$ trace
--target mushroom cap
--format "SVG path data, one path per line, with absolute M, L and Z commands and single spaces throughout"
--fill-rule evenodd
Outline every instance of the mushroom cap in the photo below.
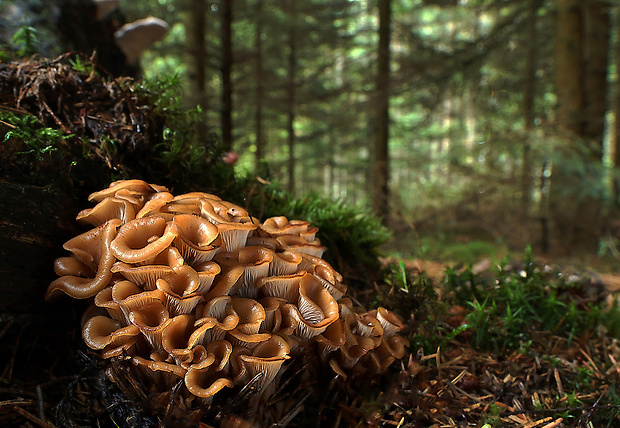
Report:
M 112 182 L 108 188 L 91 194 L 88 199 L 90 202 L 94 201 L 99 202 L 105 198 L 114 196 L 117 191 L 122 190 L 127 190 L 135 193 L 136 194 L 145 195 L 157 192 L 166 192 L 169 190 L 162 186 L 149 184 L 142 180 L 136 179 L 130 180 L 121 180 Z
M 176 230 L 172 224 L 167 224 L 164 218 L 159 216 L 151 216 L 133 220 L 121 226 L 117 235 L 110 245 L 113 255 L 119 260 L 126 263 L 142 263 L 152 261 L 171 244 L 177 235 Z
M 156 42 L 164 37 L 169 29 L 169 25 L 161 19 L 153 17 L 147 17 L 124 25 L 114 33 L 115 41 L 130 63 L 136 61 L 142 52 Z
M 256 282 L 256 287 L 260 289 L 261 293 L 265 296 L 272 297 L 276 297 L 284 300 L 290 303 L 297 303 L 299 295 L 299 288 L 303 278 L 309 275 L 307 272 L 303 271 L 288 275 L 284 275 L 261 278 Z
M 163 350 L 162 337 L 164 328 L 171 322 L 168 310 L 162 302 L 156 301 L 133 309 L 129 314 L 129 321 L 134 325 L 138 327 L 141 332 L 156 350 Z
M 268 275 L 272 276 L 289 275 L 294 273 L 297 271 L 298 267 L 302 261 L 302 256 L 299 252 L 284 250 L 286 251 L 276 252 L 275 251 L 272 262 L 269 266 L 269 271 Z
M 401 318 L 392 312 L 380 306 L 376 311 L 372 311 L 373 314 L 381 324 L 384 330 L 386 336 L 391 336 L 395 334 L 403 329 L 405 325 Z
M 235 330 L 247 334 L 253 334 L 258 333 L 261 323 L 266 319 L 265 310 L 261 304 L 255 300 L 247 298 L 234 297 L 229 301 L 227 309 L 233 314 L 237 315 L 239 321 Z
M 322 246 L 319 239 L 308 240 L 302 236 L 290 235 L 281 235 L 276 238 L 278 244 L 278 248 L 284 250 L 290 250 L 305 254 L 311 255 L 320 258 L 326 250 L 326 247 Z
M 102 349 L 111 344 L 117 344 L 121 342 L 126 341 L 128 337 L 133 337 L 138 335 L 139 331 L 134 325 L 124 326 L 119 321 L 103 316 L 95 316 L 86 321 L 83 327 L 82 335 L 85 342 L 91 349 Z
M 235 385 L 232 380 L 226 377 L 223 377 L 221 373 L 209 367 L 197 368 L 192 367 L 187 372 L 184 378 L 186 387 L 188 388 L 189 392 L 198 397 L 207 398 L 213 397 L 218 392 L 226 387 L 231 388 Z
M 207 220 L 196 215 L 188 214 L 179 214 L 174 217 L 173 222 L 178 231 L 178 235 L 175 240 L 175 244 L 185 259 L 197 263 L 212 260 L 216 253 L 220 251 L 222 244 L 218 228 L 213 224 Z
M 290 348 L 286 340 L 278 335 L 272 335 L 269 339 L 258 344 L 253 350 L 251 355 L 239 355 L 239 360 L 241 361 L 248 373 L 250 378 L 254 377 L 257 373 L 263 373 L 262 377 L 258 380 L 258 388 L 263 388 L 270 383 L 274 379 L 284 362 L 290 358 Z
M 86 276 L 66 275 L 59 278 L 52 282 L 46 291 L 45 300 L 49 299 L 60 291 L 74 298 L 83 299 L 94 296 L 109 284 L 112 277 L 111 267 L 115 260 L 111 250 L 111 243 L 116 235 L 116 229 L 120 224 L 121 220 L 113 219 L 100 226 L 67 242 L 63 247 L 72 252 L 74 257 L 82 264 L 82 269 L 77 272 L 84 274 L 84 267 L 91 269 L 91 274 Z M 63 266 L 59 266 L 59 269 L 69 268 L 68 261 L 63 259 Z M 79 265 L 73 262 L 71 269 Z
M 112 197 L 108 197 L 99 202 L 95 207 L 83 210 L 78 214 L 76 218 L 79 222 L 89 224 L 96 227 L 111 219 L 115 218 L 119 219 L 124 223 L 135 218 L 137 208 L 126 199 Z

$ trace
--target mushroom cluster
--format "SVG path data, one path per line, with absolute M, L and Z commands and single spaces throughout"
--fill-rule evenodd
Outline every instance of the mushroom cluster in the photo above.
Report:
M 82 329 L 84 342 L 105 359 L 120 357 L 128 360 L 142 372 L 154 390 L 182 384 L 185 399 L 208 403 L 219 390 L 245 384 L 252 379 L 263 397 L 273 391 L 284 362 L 301 355 L 313 355 L 325 368 L 345 377 L 363 370 L 384 371 L 393 361 L 404 356 L 405 339 L 397 334 L 403 327 L 401 319 L 384 308 L 368 311 L 354 305 L 346 295 L 342 276 L 321 258 L 325 249 L 316 237 L 317 229 L 307 222 L 275 217 L 259 222 L 244 209 L 210 194 L 196 192 L 174 196 L 165 188 L 136 179 L 113 182 L 109 188 L 90 195 L 89 200 L 97 205 L 78 213 L 77 220 L 94 228 L 66 242 L 63 246 L 71 255 L 56 259 L 54 268 L 58 278 L 50 284 L 45 299 L 64 293 L 76 299 L 92 299 L 93 303 L 83 316 Z

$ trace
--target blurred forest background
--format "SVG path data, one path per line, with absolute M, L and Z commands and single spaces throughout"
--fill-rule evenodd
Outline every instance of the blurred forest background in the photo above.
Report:
M 466 244 L 467 254 L 521 249 L 530 242 L 537 251 L 561 255 L 576 253 L 617 257 L 620 235 L 618 166 L 620 162 L 618 112 L 620 105 L 617 70 L 620 63 L 620 1 L 612 0 L 175 0 L 124 0 L 106 19 L 131 21 L 151 15 L 165 20 L 170 28 L 166 36 L 141 55 L 137 77 L 149 80 L 167 80 L 183 87 L 186 106 L 197 107 L 204 115 L 204 132 L 217 134 L 239 173 L 277 183 L 299 197 L 311 193 L 374 210 L 395 233 L 392 248 L 408 256 L 443 257 L 435 249 Z M 52 57 L 68 49 L 79 49 L 77 29 L 68 36 L 58 24 L 61 7 L 76 7 L 87 0 L 3 0 L 0 7 L 3 24 L 0 43 L 10 43 L 11 35 L 27 24 L 37 30 L 41 54 Z

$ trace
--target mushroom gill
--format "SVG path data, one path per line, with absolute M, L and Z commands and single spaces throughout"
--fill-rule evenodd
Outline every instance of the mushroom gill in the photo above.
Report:
M 369 311 L 355 305 L 346 295 L 347 288 L 341 275 L 321 257 L 325 249 L 316 236 L 318 229 L 304 221 L 290 220 L 282 216 L 269 218 L 261 223 L 242 208 L 211 194 L 196 192 L 174 196 L 164 187 L 137 180 L 113 182 L 109 188 L 93 193 L 89 199 L 96 206 L 78 213 L 79 221 L 93 228 L 67 241 L 63 247 L 71 254 L 57 258 L 53 269 L 59 277 L 48 286 L 46 298 L 63 293 L 77 299 L 93 299 L 84 316 L 83 338 L 88 347 L 100 353 L 102 358 L 133 364 L 149 390 L 163 394 L 175 385 L 186 408 L 199 407 L 240 388 L 254 379 L 254 403 L 263 403 L 275 389 L 285 368 L 292 364 L 319 364 L 343 378 L 356 377 L 366 370 L 381 372 L 404 355 L 407 342 L 398 333 L 405 327 L 402 319 L 382 307 Z

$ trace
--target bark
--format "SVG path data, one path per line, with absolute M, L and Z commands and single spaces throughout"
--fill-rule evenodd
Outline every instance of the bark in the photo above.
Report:
M 264 145 L 263 136 L 263 107 L 264 87 L 262 47 L 262 36 L 263 32 L 261 14 L 262 16 L 262 0 L 258 0 L 256 6 L 256 18 L 255 41 L 256 67 L 255 69 L 256 89 L 256 100 L 255 123 L 255 143 L 256 147 L 255 158 L 255 173 L 259 176 L 264 173 L 262 166 L 263 160 Z
M 289 38 L 288 42 L 289 46 L 288 65 L 287 100 L 287 140 L 289 152 L 288 169 L 288 191 L 294 194 L 296 185 L 295 180 L 295 169 L 296 165 L 295 154 L 295 132 L 294 128 L 295 118 L 295 104 L 297 64 L 297 38 L 295 20 L 296 22 L 296 0 L 290 0 L 290 12 L 291 25 L 289 31 Z
M 389 110 L 390 88 L 390 52 L 391 22 L 391 0 L 378 0 L 379 24 L 378 67 L 376 79 L 376 117 L 377 123 L 374 147 L 373 205 L 376 214 L 386 221 L 389 211 L 389 153 L 388 149 L 389 137 Z
M 77 225 L 70 222 L 79 210 L 76 204 L 64 190 L 52 185 L 41 187 L 6 180 L 0 177 L 0 196 L 3 208 L 0 212 L 0 272 L 2 272 L 0 308 L 1 313 L 33 313 L 39 311 L 48 285 L 53 280 L 57 278 L 53 269 L 53 259 L 69 254 L 61 248 L 63 243 L 79 233 Z
M 193 106 L 200 105 L 206 111 L 208 108 L 208 101 L 206 87 L 206 77 L 207 71 L 206 56 L 206 42 L 205 38 L 206 28 L 206 14 L 205 3 L 201 0 L 188 0 L 187 7 L 185 14 L 186 38 L 187 70 L 188 103 Z
M 581 4 L 580 0 L 557 0 L 556 39 L 556 81 L 557 107 L 557 120 L 559 131 L 567 132 L 577 136 L 582 136 L 584 127 L 583 116 L 583 107 L 584 107 L 582 86 L 583 78 L 582 53 L 582 36 L 583 32 Z
M 232 48 L 232 17 L 233 0 L 223 0 L 221 4 L 222 10 L 222 31 L 221 35 L 222 51 L 222 63 L 221 67 L 222 79 L 222 108 L 221 113 L 222 141 L 224 151 L 231 151 L 233 147 L 233 141 L 232 106 L 232 83 L 231 74 L 233 61 Z

